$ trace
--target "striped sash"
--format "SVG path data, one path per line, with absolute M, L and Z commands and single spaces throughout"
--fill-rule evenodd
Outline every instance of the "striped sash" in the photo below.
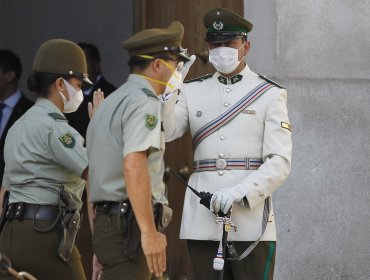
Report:
M 248 93 L 240 100 L 233 106 L 225 112 L 216 118 L 206 124 L 202 127 L 194 134 L 192 139 L 193 151 L 194 152 L 201 142 L 207 137 L 228 123 L 233 119 L 241 112 L 266 92 L 274 86 L 272 83 L 264 81 L 264 82 L 260 84 Z

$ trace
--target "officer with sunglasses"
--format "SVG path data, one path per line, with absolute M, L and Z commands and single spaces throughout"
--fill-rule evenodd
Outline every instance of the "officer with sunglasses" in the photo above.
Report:
M 127 81 L 107 98 L 97 110 L 88 127 L 87 134 L 87 148 L 90 168 L 89 177 L 91 191 L 90 199 L 94 204 L 95 213 L 93 235 L 93 246 L 96 255 L 94 277 L 105 279 L 150 279 L 152 273 L 160 277 L 166 269 L 166 237 L 156 229 L 152 205 L 157 203 L 168 204 L 165 187 L 162 180 L 164 171 L 163 157 L 165 146 L 161 114 L 160 95 L 173 92 L 182 85 L 182 73 L 189 58 L 181 45 L 184 32 L 183 26 L 178 22 L 173 22 L 166 28 L 148 29 L 137 33 L 124 41 L 123 46 L 129 53 L 130 74 Z M 136 243 L 139 239 L 141 249 L 133 254 L 127 247 Z M 132 209 L 136 219 L 136 223 L 125 216 L 128 211 L 128 204 Z M 137 221 L 139 231 L 132 232 Z M 97 260 L 102 266 L 102 270 L 98 269 Z M 133 226 L 126 225 L 132 222 Z

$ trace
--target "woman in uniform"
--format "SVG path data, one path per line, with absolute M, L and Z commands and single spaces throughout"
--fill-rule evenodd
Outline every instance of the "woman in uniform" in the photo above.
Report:
M 82 82 L 91 83 L 87 76 L 86 58 L 81 48 L 73 42 L 56 38 L 46 42 L 40 46 L 34 59 L 33 72 L 28 81 L 28 86 L 31 91 L 36 92 L 38 98 L 35 104 L 12 126 L 7 135 L 4 149 L 5 169 L 1 192 L 1 198 L 7 188 L 9 192 L 9 202 L 5 216 L 5 222 L 0 234 L 0 252 L 8 256 L 16 270 L 24 270 L 32 274 L 39 280 L 52 280 L 86 279 L 77 248 L 74 245 L 69 258 L 68 253 L 68 245 L 73 244 L 78 215 L 73 216 L 75 209 L 79 210 L 82 205 L 81 198 L 87 178 L 88 165 L 86 152 L 83 146 L 84 139 L 69 125 L 63 113 L 75 112 L 83 100 Z M 102 99 L 102 93 L 95 94 L 94 106 L 89 105 L 89 110 L 92 114 L 94 109 Z M 67 214 L 74 219 L 70 221 L 71 228 L 63 227 L 63 220 L 67 221 Z M 68 237 L 64 247 L 60 245 L 64 237 Z M 66 207 L 70 213 L 64 212 Z

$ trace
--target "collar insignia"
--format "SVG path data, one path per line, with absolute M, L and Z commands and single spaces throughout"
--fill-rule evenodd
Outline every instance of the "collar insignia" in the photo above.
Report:
M 57 113 L 53 112 L 52 113 L 48 113 L 49 116 L 53 118 L 53 119 L 57 121 L 59 120 L 66 121 L 67 119 L 63 116 Z
M 243 76 L 240 74 L 238 74 L 232 77 L 228 78 L 221 76 L 218 77 L 219 82 L 226 85 L 234 84 L 242 80 Z
M 142 91 L 149 97 L 153 97 L 157 99 L 158 99 L 154 93 L 150 90 L 146 88 L 142 88 Z

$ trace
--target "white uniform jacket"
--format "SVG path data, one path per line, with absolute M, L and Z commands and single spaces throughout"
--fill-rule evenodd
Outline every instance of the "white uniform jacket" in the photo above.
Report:
M 239 184 L 245 186 L 247 202 L 243 205 L 234 204 L 232 216 L 232 221 L 237 227 L 237 232 L 230 231 L 228 239 L 232 241 L 253 241 L 258 239 L 262 233 L 262 218 L 265 199 L 269 197 L 284 181 L 290 173 L 291 165 L 291 132 L 286 103 L 287 99 L 287 91 L 279 86 L 274 86 L 238 115 L 229 123 L 203 140 L 194 152 L 194 161 L 224 158 L 261 158 L 263 163 L 258 170 L 230 170 L 193 172 L 189 180 L 189 185 L 200 191 L 213 193 L 220 189 L 226 188 Z M 180 94 L 173 94 L 168 101 L 162 103 L 163 122 L 166 142 L 179 138 L 190 128 L 192 136 L 204 125 L 222 114 L 253 89 L 265 80 L 255 73 L 247 66 L 236 76 L 226 79 L 217 72 L 214 75 L 185 84 Z M 208 240 L 218 240 L 218 228 L 215 222 L 215 215 L 199 203 L 199 198 L 188 189 L 185 196 L 180 236 L 181 239 Z M 272 217 L 261 240 L 268 241 L 276 241 L 276 234 L 275 223 Z

